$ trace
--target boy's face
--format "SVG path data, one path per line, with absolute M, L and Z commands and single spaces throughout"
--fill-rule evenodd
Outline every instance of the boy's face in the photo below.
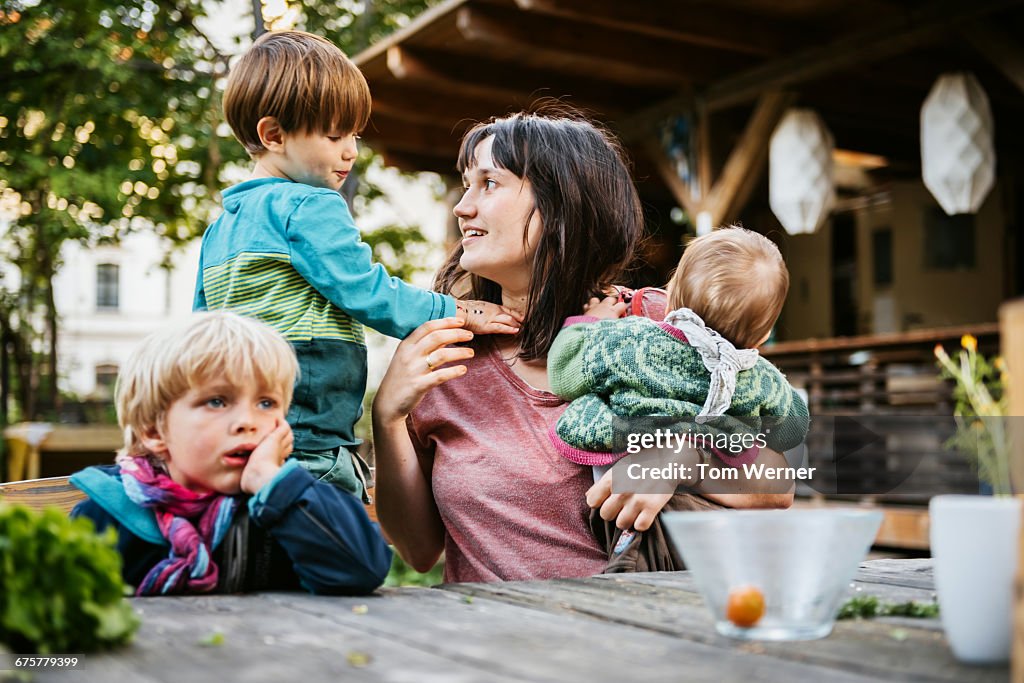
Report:
M 358 152 L 355 134 L 288 133 L 280 132 L 281 144 L 268 151 L 261 160 L 271 166 L 276 175 L 316 187 L 339 190 L 355 162 Z
M 165 460 L 171 479 L 190 490 L 211 490 L 230 495 L 239 494 L 241 476 L 250 455 L 260 442 L 286 418 L 282 390 L 258 386 L 254 380 L 238 386 L 221 377 L 199 383 L 171 404 L 160 427 L 152 429 L 143 442 L 152 453 Z

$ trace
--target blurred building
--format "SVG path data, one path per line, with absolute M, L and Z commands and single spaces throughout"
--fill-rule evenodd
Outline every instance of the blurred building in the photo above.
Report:
M 191 310 L 200 245 L 198 241 L 168 254 L 167 243 L 152 232 L 128 234 L 119 245 L 107 245 L 90 248 L 77 242 L 66 242 L 61 253 L 64 264 L 54 279 L 55 300 L 60 321 L 58 349 L 61 389 L 84 399 L 110 399 L 118 370 L 138 342 L 149 333 L 175 319 L 188 315 Z

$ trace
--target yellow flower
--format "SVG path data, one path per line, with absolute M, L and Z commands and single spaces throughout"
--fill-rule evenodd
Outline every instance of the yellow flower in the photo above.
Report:
M 961 339 L 961 346 L 965 349 L 972 353 L 977 351 L 977 340 L 974 336 L 969 334 L 964 334 Z
M 1001 373 L 1005 372 L 1005 363 L 1002 357 L 1000 355 L 994 359 L 993 365 L 996 370 L 1001 372 Z

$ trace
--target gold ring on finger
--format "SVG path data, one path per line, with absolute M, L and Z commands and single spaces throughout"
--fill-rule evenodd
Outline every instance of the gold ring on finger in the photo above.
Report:
M 425 359 L 428 370 L 431 371 L 433 370 L 435 366 L 431 359 L 432 354 L 428 354 Z

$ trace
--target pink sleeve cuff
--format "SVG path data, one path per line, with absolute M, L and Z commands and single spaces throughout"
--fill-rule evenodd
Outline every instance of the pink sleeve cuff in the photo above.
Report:
M 575 316 L 571 316 L 566 319 L 563 324 L 563 329 L 572 325 L 598 322 L 602 319 L 593 316 L 583 315 L 579 315 Z
M 605 466 L 613 464 L 626 455 L 626 453 L 594 452 L 575 448 L 562 440 L 557 434 L 556 426 L 552 425 L 548 433 L 551 441 L 559 455 L 579 465 L 598 466 Z

